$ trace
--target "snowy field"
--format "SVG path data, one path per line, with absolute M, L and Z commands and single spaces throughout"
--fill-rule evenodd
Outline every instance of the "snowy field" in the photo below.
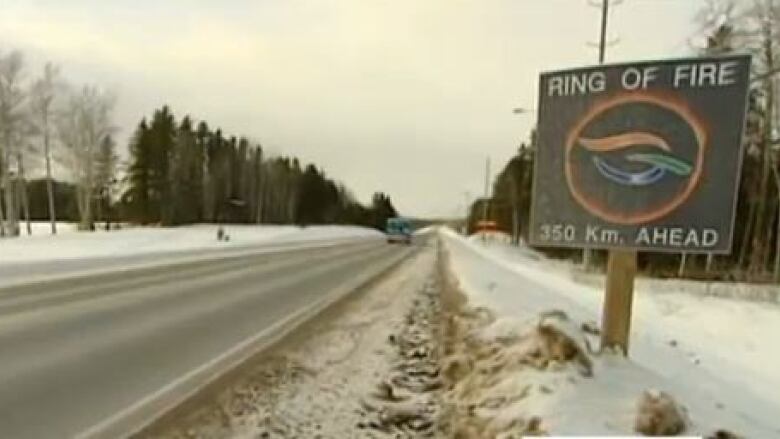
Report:
M 228 225 L 223 227 L 230 238 L 228 242 L 216 240 L 217 225 L 198 225 L 166 228 L 154 227 L 135 227 L 107 232 L 100 230 L 93 232 L 77 232 L 72 224 L 60 224 L 57 236 L 48 234 L 48 224 L 36 222 L 33 236 L 23 234 L 20 238 L 0 240 L 0 264 L 10 264 L 73 258 L 98 258 L 167 252 L 201 250 L 246 246 L 267 243 L 286 243 L 381 236 L 378 232 L 367 228 L 346 226 L 313 226 L 309 227 L 262 225 Z
M 373 229 L 350 226 L 312 226 L 303 228 L 294 226 L 256 225 L 229 225 L 223 226 L 230 240 L 217 241 L 217 226 L 212 224 L 164 228 L 158 227 L 127 227 L 120 230 L 87 232 L 77 232 L 72 224 L 63 224 L 59 226 L 57 235 L 50 235 L 46 224 L 37 224 L 32 237 L 25 234 L 18 238 L 0 239 L 0 287 L 57 277 L 90 274 L 108 270 L 125 269 L 176 262 L 182 262 L 210 257 L 237 256 L 246 252 L 269 251 L 335 244 L 355 240 L 380 240 L 385 236 Z
M 667 391 L 684 409 L 689 419 L 687 434 L 711 435 L 720 428 L 747 437 L 780 437 L 780 351 L 776 349 L 780 335 L 780 307 L 773 303 L 704 296 L 674 290 L 671 282 L 661 292 L 639 286 L 635 301 L 629 362 L 615 355 L 588 355 L 594 376 L 584 379 L 572 371 L 556 373 L 529 371 L 507 375 L 495 386 L 482 386 L 480 397 L 507 402 L 491 408 L 493 419 L 531 414 L 540 417 L 547 432 L 555 434 L 633 434 L 638 401 L 645 390 Z M 573 281 L 570 265 L 549 260 L 530 250 L 510 247 L 504 239 L 465 238 L 447 229 L 442 233 L 449 254 L 452 270 L 472 305 L 487 307 L 497 318 L 477 332 L 486 342 L 509 339 L 508 334 L 521 333 L 540 324 L 540 315 L 553 310 L 563 311 L 568 317 L 573 337 L 597 348 L 599 338 L 579 329 L 597 326 L 600 321 L 602 289 Z M 532 385 L 542 386 L 546 391 L 530 397 L 518 397 L 517 392 Z
M 30 235 L 27 234 L 27 226 L 25 222 L 20 222 L 20 231 L 21 233 L 20 237 L 28 237 L 51 234 L 51 226 L 49 222 L 41 221 L 31 221 L 30 226 L 32 234 Z M 65 234 L 72 233 L 77 231 L 77 223 L 61 222 L 57 222 L 56 225 L 58 234 Z M 103 227 L 102 223 L 99 227 Z

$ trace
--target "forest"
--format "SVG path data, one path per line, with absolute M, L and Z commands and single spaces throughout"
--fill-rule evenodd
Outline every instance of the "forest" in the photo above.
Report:
M 359 202 L 346 186 L 328 176 L 315 164 L 304 164 L 296 157 L 278 157 L 265 154 L 261 145 L 242 136 L 229 135 L 187 115 L 178 120 L 169 107 L 163 106 L 141 120 L 130 138 L 126 154 L 120 154 L 115 140 L 117 129 L 113 120 L 116 97 L 111 91 L 92 85 L 74 86 L 63 78 L 59 67 L 47 62 L 37 77 L 27 71 L 23 54 L 18 51 L 0 52 L 0 224 L 0 237 L 15 237 L 24 232 L 31 234 L 31 221 L 49 220 L 52 234 L 57 233 L 57 220 L 78 222 L 80 230 L 94 230 L 98 221 L 108 229 L 114 223 L 171 226 L 195 223 L 314 224 L 351 224 L 383 228 L 387 218 L 398 215 L 388 194 L 376 191 L 367 206 Z M 44 177 L 28 178 L 41 172 Z

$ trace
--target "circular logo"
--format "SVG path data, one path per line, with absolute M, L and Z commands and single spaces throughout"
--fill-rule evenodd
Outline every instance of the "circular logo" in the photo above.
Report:
M 626 225 L 646 223 L 663 217 L 676 209 L 690 197 L 700 180 L 707 137 L 704 127 L 697 116 L 683 103 L 668 97 L 643 92 L 618 95 L 597 104 L 582 117 L 568 134 L 565 155 L 565 173 L 569 190 L 578 203 L 590 213 L 606 221 Z

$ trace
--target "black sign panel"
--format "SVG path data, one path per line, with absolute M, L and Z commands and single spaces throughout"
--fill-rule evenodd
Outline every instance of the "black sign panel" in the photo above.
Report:
M 604 248 L 626 248 L 664 251 L 728 253 L 731 249 L 735 208 L 742 155 L 742 143 L 749 77 L 750 56 L 731 56 L 602 66 L 541 74 L 540 81 L 538 136 L 530 239 L 532 245 Z

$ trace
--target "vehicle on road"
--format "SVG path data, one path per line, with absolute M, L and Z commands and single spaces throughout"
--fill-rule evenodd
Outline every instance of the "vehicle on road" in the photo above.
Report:
M 394 217 L 387 220 L 385 232 L 386 234 L 388 243 L 400 243 L 411 244 L 412 238 L 412 232 L 409 220 L 399 217 Z

